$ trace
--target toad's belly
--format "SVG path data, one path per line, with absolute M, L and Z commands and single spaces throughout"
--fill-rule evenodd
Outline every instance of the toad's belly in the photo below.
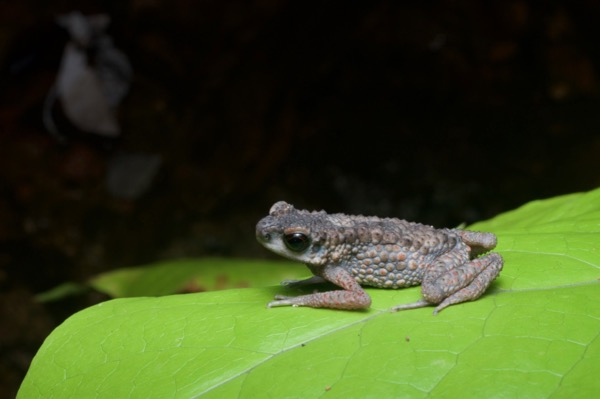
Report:
M 377 257 L 375 259 L 357 262 L 350 268 L 350 272 L 357 282 L 362 285 L 384 288 L 401 288 L 420 284 L 423 278 L 423 272 L 425 269 L 425 264 L 412 259 L 406 259 L 402 261 L 397 260 L 393 261 L 389 259 L 384 261 Z

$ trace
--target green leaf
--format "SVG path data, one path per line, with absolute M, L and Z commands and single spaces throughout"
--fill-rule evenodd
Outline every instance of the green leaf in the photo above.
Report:
M 58 300 L 70 295 L 80 294 L 90 287 L 114 298 L 165 295 L 186 292 L 208 291 L 244 287 L 254 287 L 275 284 L 287 279 L 297 279 L 306 278 L 309 271 L 292 262 L 286 261 L 265 261 L 213 258 L 187 259 L 163 261 L 143 266 L 123 268 L 103 273 L 92 278 L 86 284 L 65 283 L 50 290 L 37 295 L 36 299 L 45 302 Z
M 44 302 L 50 302 L 62 299 L 69 296 L 78 295 L 83 293 L 87 291 L 87 287 L 82 284 L 78 284 L 74 282 L 66 282 L 49 290 L 36 295 L 35 297 L 37 301 Z
M 506 260 L 504 270 L 488 292 L 479 300 L 450 307 L 433 317 L 431 307 L 395 313 L 387 311 L 393 305 L 414 301 L 421 295 L 418 287 L 401 290 L 368 289 L 374 304 L 368 311 L 358 312 L 294 307 L 266 309 L 265 304 L 277 293 L 285 292 L 284 288 L 239 289 L 155 298 L 114 299 L 77 313 L 56 329 L 39 350 L 19 391 L 18 398 L 81 397 L 183 398 L 330 397 L 392 398 L 403 397 L 456 397 L 467 398 L 500 397 L 557 398 L 592 397 L 600 391 L 600 380 L 597 376 L 600 352 L 600 190 L 534 202 L 471 228 L 498 233 L 498 250 Z
M 101 274 L 90 281 L 90 285 L 97 290 L 115 297 L 123 297 L 161 295 L 179 293 L 185 290 L 198 291 L 209 291 L 223 289 L 275 284 L 286 279 L 298 279 L 311 273 L 305 268 L 299 267 L 288 261 L 265 261 L 212 258 L 203 259 L 187 259 L 166 261 L 140 267 L 125 268 Z

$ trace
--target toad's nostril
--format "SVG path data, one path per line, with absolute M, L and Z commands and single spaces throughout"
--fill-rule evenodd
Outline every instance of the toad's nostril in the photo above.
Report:
M 264 242 L 270 242 L 272 238 L 270 233 L 266 232 L 259 228 L 257 228 L 256 232 L 256 236 L 259 241 Z

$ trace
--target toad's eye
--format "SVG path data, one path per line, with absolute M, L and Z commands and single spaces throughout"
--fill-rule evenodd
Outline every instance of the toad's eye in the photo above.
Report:
M 300 252 L 305 250 L 310 244 L 310 240 L 307 235 L 299 232 L 287 234 L 284 235 L 284 242 L 288 249 L 294 252 Z

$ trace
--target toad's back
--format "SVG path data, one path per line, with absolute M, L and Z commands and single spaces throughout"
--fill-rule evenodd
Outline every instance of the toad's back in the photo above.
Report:
M 262 220 L 257 227 L 257 235 L 288 235 L 291 240 L 295 234 L 306 238 L 306 248 L 301 252 L 293 250 L 289 245 L 270 249 L 289 258 L 306 263 L 313 271 L 326 265 L 338 265 L 346 269 L 359 284 L 388 288 L 397 288 L 420 284 L 425 268 L 441 256 L 458 247 L 466 247 L 455 230 L 441 229 L 393 218 L 385 218 L 331 214 L 295 210 L 291 213 L 282 204 L 280 212 L 275 204 L 270 215 Z M 464 251 L 454 251 L 458 254 L 468 260 L 468 248 Z
M 458 247 L 466 247 L 456 232 L 448 229 L 436 229 L 430 226 L 405 221 L 398 219 L 339 215 L 330 215 L 333 226 L 338 218 L 346 218 L 351 220 L 353 227 L 346 227 L 341 231 L 336 231 L 344 237 L 344 241 L 336 244 L 329 240 L 331 248 L 329 254 L 331 260 L 340 255 L 341 263 L 347 266 L 348 270 L 360 284 L 378 287 L 391 288 L 398 288 L 420 284 L 426 267 L 442 255 L 452 251 Z M 458 252 L 467 254 L 465 250 Z

